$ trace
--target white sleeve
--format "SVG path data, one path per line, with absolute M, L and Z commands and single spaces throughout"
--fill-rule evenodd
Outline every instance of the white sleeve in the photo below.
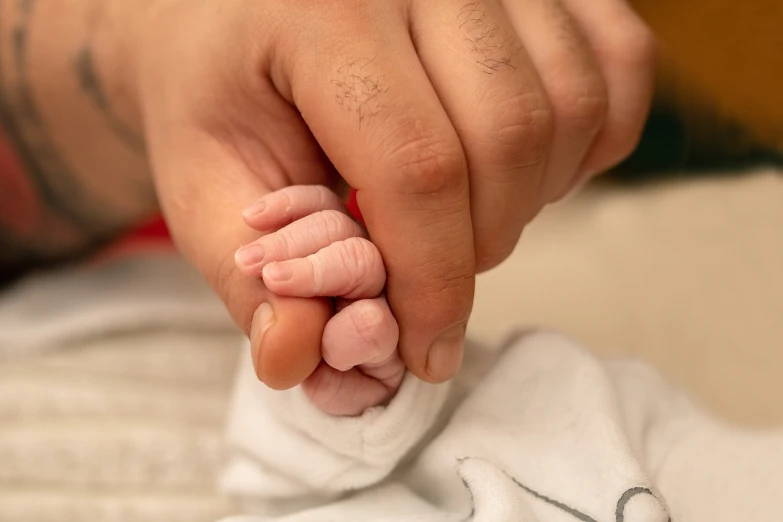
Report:
M 410 375 L 406 376 L 397 394 L 387 406 L 371 408 L 358 417 L 335 417 L 324 413 L 313 406 L 300 388 L 282 392 L 270 390 L 257 380 L 246 348 L 241 362 L 228 423 L 227 435 L 229 463 L 222 477 L 221 485 L 225 492 L 252 502 L 257 510 L 269 505 L 291 504 L 292 508 L 319 503 L 347 491 L 367 487 L 384 479 L 429 430 L 443 407 L 448 393 L 448 385 L 430 385 Z

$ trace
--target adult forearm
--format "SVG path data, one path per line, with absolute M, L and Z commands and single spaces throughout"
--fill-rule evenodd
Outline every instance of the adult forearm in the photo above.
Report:
M 134 100 L 136 79 L 134 60 L 136 29 L 147 2 L 136 0 L 0 0 L 0 115 L 2 126 L 0 165 L 0 275 L 19 272 L 36 265 L 68 257 L 91 247 L 155 209 L 155 198 L 146 159 L 140 119 Z

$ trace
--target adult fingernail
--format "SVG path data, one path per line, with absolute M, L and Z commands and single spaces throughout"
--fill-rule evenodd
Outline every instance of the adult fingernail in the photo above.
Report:
M 290 280 L 293 274 L 291 267 L 283 263 L 275 263 L 268 265 L 264 268 L 263 273 L 264 279 L 276 282 L 284 282 Z
M 246 267 L 251 267 L 256 265 L 262 261 L 265 253 L 263 248 L 259 245 L 252 244 L 239 248 L 235 254 L 235 260 L 237 264 Z
M 274 311 L 269 303 L 261 303 L 256 309 L 253 316 L 250 330 L 251 352 L 254 364 L 256 364 L 259 346 L 262 341 L 265 334 L 274 323 L 275 319 Z
M 434 381 L 441 382 L 451 378 L 460 368 L 462 361 L 464 346 L 466 323 L 461 323 L 443 332 L 432 344 L 429 351 L 425 371 Z
M 267 202 L 260 200 L 243 210 L 242 214 L 244 218 L 249 219 L 254 217 L 263 213 L 267 207 Z

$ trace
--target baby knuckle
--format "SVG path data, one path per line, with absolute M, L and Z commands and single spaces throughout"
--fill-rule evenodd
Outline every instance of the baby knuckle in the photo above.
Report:
M 295 245 L 302 240 L 296 237 L 302 233 L 298 229 L 288 230 L 285 229 L 269 235 L 263 238 L 264 248 L 267 252 L 264 259 L 275 260 L 286 260 L 291 258 L 296 250 Z
M 376 263 L 381 263 L 380 254 L 371 242 L 362 238 L 352 238 L 341 243 L 341 259 L 344 269 L 351 273 L 352 288 L 347 290 L 352 290 L 364 283 L 368 283 L 370 279 L 374 276 L 373 269 Z
M 350 275 L 350 288 L 343 289 L 343 293 L 347 293 L 362 279 L 363 275 L 361 271 L 362 264 L 359 258 L 356 246 L 350 241 L 344 241 L 335 245 L 336 250 L 336 254 L 340 268 Z
M 298 187 L 287 187 L 272 194 L 272 197 L 279 199 L 282 209 L 284 218 L 290 218 L 296 203 L 296 193 L 294 189 Z
M 312 285 L 313 290 L 316 295 L 323 295 L 330 279 L 330 275 L 332 268 L 329 262 L 325 257 L 322 252 L 304 258 L 303 268 L 307 277 Z
M 370 346 L 377 347 L 379 344 L 379 336 L 385 326 L 385 317 L 382 310 L 376 307 L 372 301 L 367 300 L 354 303 L 349 310 L 350 314 L 349 316 L 355 333 L 360 340 Z
M 347 215 L 341 212 L 334 210 L 323 210 L 313 214 L 312 226 L 310 233 L 314 235 L 318 235 L 325 234 L 330 242 L 338 241 L 352 234 L 351 230 L 353 223 Z
M 366 275 L 369 269 L 377 263 L 382 263 L 380 253 L 375 245 L 370 241 L 363 238 L 352 238 L 346 245 L 352 257 L 356 263 L 361 265 L 361 267 L 357 266 L 356 268 Z
M 316 371 L 313 375 L 304 382 L 303 387 L 304 391 L 313 402 L 321 407 L 325 407 L 338 401 L 340 396 L 342 380 L 331 378 L 329 374 L 323 371 Z

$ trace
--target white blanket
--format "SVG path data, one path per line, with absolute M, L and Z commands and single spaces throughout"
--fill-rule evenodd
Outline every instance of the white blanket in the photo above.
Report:
M 431 386 L 409 376 L 389 407 L 372 409 L 359 418 L 330 418 L 312 407 L 299 389 L 281 393 L 267 390 L 255 380 L 248 357 L 242 361 L 227 433 L 233 455 L 221 481 L 225 490 L 244 499 L 244 509 L 258 515 L 228 519 L 224 522 L 426 521 L 625 522 L 767 522 L 780 519 L 783 506 L 783 432 L 749 432 L 718 422 L 666 386 L 648 364 L 628 361 L 601 361 L 561 334 L 538 332 L 518 336 L 495 362 L 494 356 L 474 350 L 465 371 L 452 386 Z
M 222 306 L 195 271 L 174 255 L 140 255 L 92 268 L 71 268 L 31 278 L 0 293 L 0 522 L 209 522 L 237 511 L 217 489 L 214 482 L 223 462 L 223 431 L 241 338 Z

